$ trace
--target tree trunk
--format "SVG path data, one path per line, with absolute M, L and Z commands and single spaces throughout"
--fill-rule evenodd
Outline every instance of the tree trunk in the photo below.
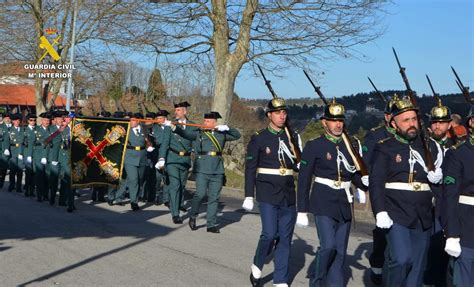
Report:
M 236 72 L 234 67 L 232 67 L 230 63 L 216 61 L 214 94 L 213 98 L 212 111 L 216 111 L 220 113 L 222 117 L 222 122 L 225 123 L 230 119 L 231 108 L 233 96 L 236 77 L 239 72 Z

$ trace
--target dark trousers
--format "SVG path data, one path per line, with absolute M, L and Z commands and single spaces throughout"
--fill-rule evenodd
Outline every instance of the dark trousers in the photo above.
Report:
M 376 227 L 376 228 L 372 230 L 373 244 L 373 250 L 369 258 L 369 262 L 372 269 L 379 269 L 381 274 L 384 264 L 385 255 L 385 251 L 387 244 L 386 237 L 385 239 L 386 231 L 386 230 Z
M 316 259 L 315 273 L 310 282 L 310 286 L 344 286 L 344 265 L 346 254 L 351 223 L 351 221 L 344 221 L 341 216 L 339 220 L 326 216 L 315 216 L 315 221 L 320 245 L 317 252 Z
M 22 192 L 22 187 L 21 189 L 23 174 L 23 169 L 24 165 L 22 160 L 21 162 L 17 157 L 11 157 L 9 163 L 9 186 L 8 190 L 10 191 L 15 190 L 18 192 Z
M 423 282 L 423 274 L 426 263 L 426 257 L 430 239 L 431 229 L 423 230 L 420 223 L 418 228 L 411 229 L 396 223 L 388 230 L 386 236 L 388 245 L 386 263 L 383 276 L 387 286 L 405 286 L 409 287 L 416 286 L 422 286 Z
M 468 286 L 474 286 L 474 249 L 461 246 L 461 255 L 457 258 L 452 258 L 453 262 L 453 269 L 454 273 L 453 278 L 453 286 L 457 286 L 461 287 Z
M 431 236 L 430 241 L 427 257 L 427 263 L 426 268 L 424 274 L 424 284 L 429 285 L 435 285 L 436 287 L 453 286 L 447 282 L 452 280 L 452 271 L 449 267 L 449 260 L 450 256 L 444 251 L 444 249 L 446 242 L 439 218 L 437 218 L 434 223 Z
M 32 162 L 30 163 L 26 162 L 25 165 L 25 196 L 34 196 L 34 191 L 35 187 L 34 180 L 33 163 Z
M 50 163 L 47 163 L 50 165 L 49 182 L 49 191 L 50 195 L 49 196 L 49 200 L 51 204 L 54 204 L 56 195 L 58 188 L 60 169 L 60 165 L 58 164 L 55 166 Z
M 130 203 L 137 203 L 138 201 L 139 190 L 143 185 L 144 180 L 145 166 L 136 166 L 125 163 L 124 166 L 127 174 L 127 178 L 125 182 L 121 184 L 119 189 L 116 195 L 116 198 L 121 198 L 125 193 L 127 186 L 129 191 L 130 197 Z
M 286 200 L 283 204 L 278 205 L 262 202 L 259 203 L 260 214 L 262 226 L 262 230 L 254 258 L 254 264 L 261 270 L 263 268 L 267 254 L 271 253 L 271 248 L 275 245 L 274 258 L 274 263 L 273 284 L 288 283 L 289 271 L 289 263 L 291 244 L 296 218 L 296 205 L 286 206 Z M 274 245 L 274 241 L 277 236 L 280 238 L 278 244 Z
M 34 172 L 36 191 L 38 200 L 40 201 L 48 198 L 48 174 L 46 165 L 41 164 L 39 158 L 37 161 L 35 158 L 34 165 Z

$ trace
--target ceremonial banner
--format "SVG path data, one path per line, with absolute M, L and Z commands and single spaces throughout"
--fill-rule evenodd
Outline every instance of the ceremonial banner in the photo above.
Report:
M 117 186 L 122 176 L 123 160 L 128 139 L 129 121 L 120 119 L 83 117 L 76 117 L 73 121 L 71 136 L 71 173 L 72 187 L 81 187 L 95 185 Z

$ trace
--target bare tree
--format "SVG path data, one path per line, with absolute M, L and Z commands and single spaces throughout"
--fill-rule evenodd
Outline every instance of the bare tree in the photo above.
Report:
M 334 0 L 304 1 L 262 1 L 254 0 L 240 1 L 210 0 L 197 3 L 170 3 L 152 4 L 146 3 L 135 9 L 128 15 L 133 23 L 145 23 L 141 26 L 116 27 L 124 32 L 122 38 L 106 39 L 121 45 L 136 43 L 135 48 L 145 52 L 152 52 L 164 55 L 177 55 L 181 63 L 193 64 L 208 61 L 214 66 L 214 98 L 212 108 L 224 115 L 224 120 L 228 119 L 236 77 L 246 63 L 260 61 L 267 70 L 279 71 L 287 66 L 300 66 L 307 67 L 319 60 L 339 56 L 347 57 L 357 55 L 356 46 L 374 40 L 384 31 L 381 24 L 386 2 L 365 0 L 356 1 L 350 0 L 338 1 Z

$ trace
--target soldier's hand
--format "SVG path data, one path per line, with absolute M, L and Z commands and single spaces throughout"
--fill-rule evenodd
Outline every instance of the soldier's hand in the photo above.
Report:
M 7 149 L 4 150 L 4 155 L 6 156 L 10 156 L 10 151 Z
M 45 158 L 41 158 L 41 159 L 40 163 L 44 165 L 46 165 L 47 161 L 47 159 Z
M 218 131 L 222 132 L 229 131 L 230 128 L 226 125 L 218 125 L 215 127 Z
M 58 162 L 56 161 L 51 161 L 51 163 L 53 166 L 57 166 L 58 164 Z
M 253 197 L 246 197 L 242 205 L 242 208 L 249 212 L 252 211 L 254 206 Z
M 443 176 L 442 170 L 441 168 L 437 168 L 433 171 L 429 171 L 427 177 L 430 182 L 434 184 L 438 184 L 442 182 Z
M 461 249 L 460 242 L 460 238 L 448 238 L 446 241 L 445 248 L 444 250 L 451 256 L 456 257 L 456 258 L 460 256 L 462 250 Z
M 366 195 L 364 191 L 358 188 L 356 190 L 355 197 L 358 202 L 362 204 L 365 204 L 366 202 Z
M 366 186 L 369 187 L 369 176 L 367 175 L 363 176 L 361 178 L 362 183 Z
M 163 159 L 159 159 L 155 166 L 155 168 L 160 170 L 164 168 L 165 164 L 165 160 Z
M 296 225 L 299 227 L 305 228 L 309 226 L 309 222 L 308 218 L 307 213 L 298 212 L 296 221 Z
M 146 148 L 147 152 L 152 152 L 156 149 L 152 146 L 150 146 Z
M 26 160 L 28 162 L 26 163 L 31 163 L 32 161 L 32 157 L 30 156 L 28 156 Z
M 23 160 L 23 155 L 19 154 L 18 153 L 18 158 L 20 161 Z
M 386 211 L 383 211 L 376 214 L 376 226 L 383 229 L 387 229 L 391 227 L 393 224 L 393 222 Z

